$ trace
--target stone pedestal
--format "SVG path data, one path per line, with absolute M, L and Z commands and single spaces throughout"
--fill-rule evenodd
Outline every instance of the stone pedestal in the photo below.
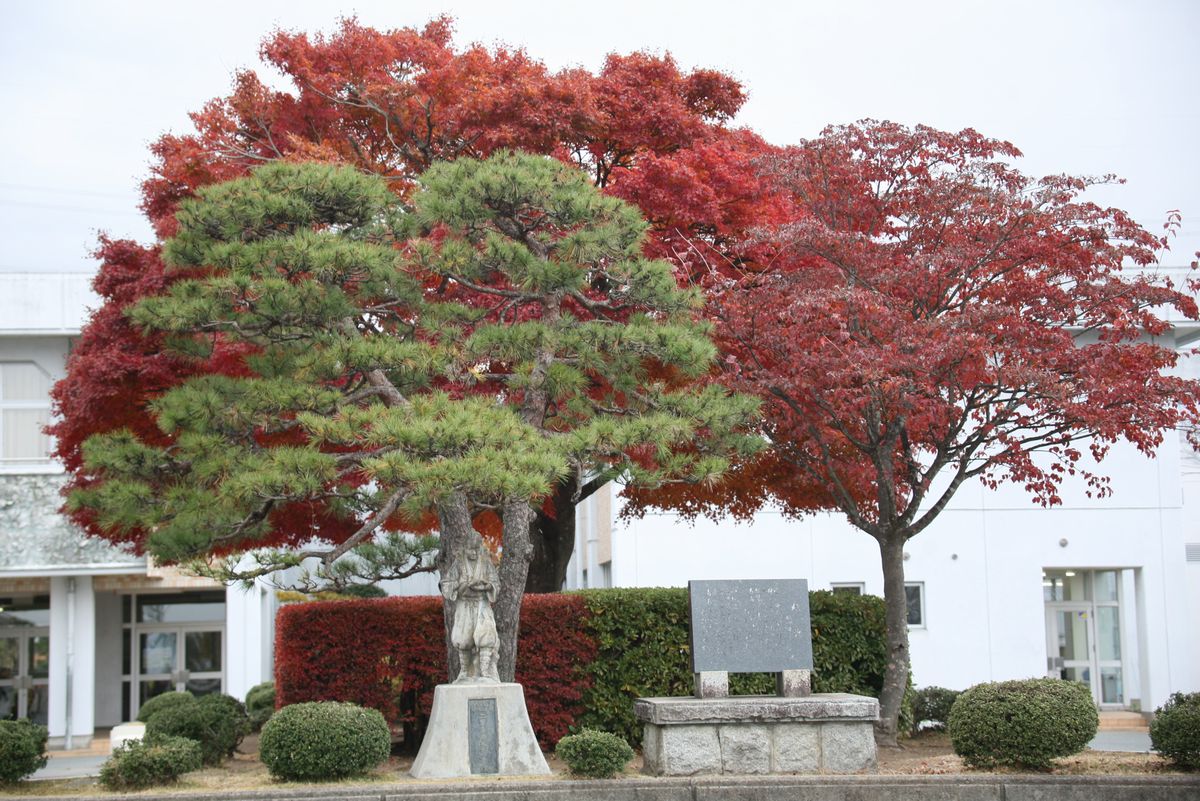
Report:
M 438 685 L 435 690 L 430 720 L 419 752 L 409 773 L 416 778 L 447 778 L 477 775 L 548 775 L 550 771 L 541 751 L 528 718 L 522 686 L 516 683 L 467 682 Z
M 804 697 L 742 696 L 714 699 L 688 697 L 636 699 L 634 713 L 644 724 L 644 772 L 653 775 L 680 776 L 703 774 L 853 773 L 873 768 L 877 765 L 873 726 L 880 712 L 875 698 L 846 694 L 815 694 Z
M 123 723 L 113 727 L 110 734 L 110 749 L 114 750 L 119 747 L 129 742 L 143 739 L 145 732 L 145 723 L 137 721 Z

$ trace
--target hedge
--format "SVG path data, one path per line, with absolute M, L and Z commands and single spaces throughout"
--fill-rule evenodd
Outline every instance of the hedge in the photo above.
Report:
M 525 596 L 522 609 L 516 680 L 524 686 L 531 721 L 541 744 L 548 749 L 570 731 L 585 727 L 616 733 L 636 748 L 643 734 L 631 711 L 635 697 L 691 695 L 687 590 L 681 589 L 617 589 Z M 278 706 L 311 701 L 346 701 L 379 710 L 391 725 L 404 727 L 408 748 L 416 747 L 429 714 L 434 686 L 447 680 L 441 599 L 437 596 L 312 602 L 285 606 L 279 612 L 276 633 L 276 689 Z M 810 593 L 814 662 L 813 691 L 879 695 L 886 663 L 883 599 L 817 591 Z M 774 692 L 771 675 L 733 675 L 730 690 L 742 694 Z
M 265 723 L 260 740 L 260 758 L 273 777 L 290 781 L 319 781 L 362 775 L 373 769 L 389 757 L 391 741 L 386 722 L 378 711 L 347 703 L 320 702 L 294 704 L 281 709 Z

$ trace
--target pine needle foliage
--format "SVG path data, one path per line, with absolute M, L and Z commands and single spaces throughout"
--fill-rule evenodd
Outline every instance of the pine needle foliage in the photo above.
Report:
M 485 161 L 462 160 L 428 169 L 412 206 L 403 206 L 380 179 L 330 164 L 271 163 L 240 179 L 206 188 L 180 206 L 177 235 L 163 246 L 164 261 L 181 275 L 164 294 L 145 298 L 126 311 L 142 331 L 168 334 L 171 348 L 200 366 L 198 374 L 154 399 L 151 410 L 163 437 L 153 442 L 124 429 L 90 438 L 83 446 L 85 469 L 94 480 L 69 498 L 75 509 L 87 509 L 106 529 L 141 533 L 146 549 L 163 562 L 205 560 L 192 566 L 217 578 L 249 580 L 320 557 L 320 567 L 295 581 L 302 589 L 335 588 L 432 569 L 433 540 L 402 533 L 452 499 L 468 498 L 472 511 L 539 502 L 565 475 L 627 479 L 646 484 L 709 480 L 724 470 L 728 452 L 753 450 L 756 442 L 740 433 L 756 404 L 704 382 L 715 355 L 708 328 L 695 318 L 699 295 L 677 287 L 669 265 L 640 256 L 646 225 L 632 206 L 600 194 L 579 171 L 548 159 L 506 152 Z

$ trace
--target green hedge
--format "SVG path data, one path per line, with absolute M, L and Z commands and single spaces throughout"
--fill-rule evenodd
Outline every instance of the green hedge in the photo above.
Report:
M 575 726 L 616 733 L 635 747 L 641 744 L 642 726 L 633 715 L 632 704 L 634 697 L 691 696 L 693 688 L 689 648 L 689 619 L 687 589 L 681 588 L 582 590 L 589 617 L 587 628 L 597 642 L 597 659 L 582 668 L 591 678 L 591 687 L 584 693 L 584 711 Z M 881 598 L 813 590 L 810 601 L 814 663 L 813 692 L 846 692 L 879 697 L 887 660 L 884 604 Z M 732 694 L 773 694 L 775 678 L 769 674 L 736 674 L 729 677 Z M 911 716 L 911 706 L 906 702 L 900 730 L 907 730 Z
M 176 703 L 155 711 L 146 723 L 145 739 L 149 744 L 169 738 L 181 737 L 196 741 L 200 746 L 204 765 L 216 765 L 232 754 L 248 729 L 247 718 L 240 702 L 227 695 L 212 694 L 184 703 Z
M 260 741 L 260 757 L 274 778 L 296 781 L 319 781 L 360 775 L 368 772 L 388 758 L 391 744 L 389 729 L 382 715 L 376 710 L 339 702 L 311 702 L 286 706 L 277 711 L 264 725 Z
M 1089 688 L 1081 683 L 1049 678 L 1038 678 L 975 685 L 962 693 L 952 706 L 948 722 L 948 729 L 954 751 L 971 767 L 988 768 L 1003 765 L 1042 770 L 1049 769 L 1053 759 L 1079 753 L 1095 735 L 1098 728 L 1098 714 Z
M 248 717 L 249 725 L 252 731 L 259 731 L 265 723 L 273 714 L 275 710 L 275 686 L 274 681 L 259 683 L 248 691 L 245 701 L 245 707 Z
M 27 719 L 19 719 L 14 721 L 0 719 L 0 785 L 19 781 L 45 766 L 47 762 L 46 747 L 48 736 L 47 728 L 33 723 Z
M 635 754 L 624 739 L 613 734 L 584 728 L 579 733 L 563 737 L 556 746 L 555 753 L 568 767 L 573 775 L 587 778 L 608 779 L 623 771 Z
M 182 774 L 202 768 L 202 753 L 200 744 L 193 740 L 180 737 L 161 736 L 153 741 L 138 740 L 129 742 L 115 749 L 101 767 L 99 779 L 102 786 L 110 790 L 140 789 L 175 782 Z
M 1180 767 L 1189 770 L 1200 770 L 1200 693 L 1173 693 L 1165 705 L 1155 710 L 1155 716 L 1150 725 L 1150 736 L 1153 747 Z

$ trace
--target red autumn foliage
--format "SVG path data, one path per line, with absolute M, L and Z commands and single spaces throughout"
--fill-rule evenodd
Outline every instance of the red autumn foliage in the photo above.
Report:
M 703 280 L 707 267 L 732 263 L 733 245 L 753 222 L 785 220 L 786 193 L 764 190 L 751 161 L 776 151 L 753 134 L 724 127 L 746 99 L 738 82 L 714 70 L 681 71 L 670 57 L 640 53 L 610 56 L 597 74 L 579 68 L 552 73 L 521 50 L 473 46 L 458 51 L 451 43 L 451 21 L 440 17 L 421 29 L 373 30 L 349 18 L 329 37 L 277 31 L 262 43 L 261 58 L 293 84 L 289 92 L 269 88 L 251 71 L 238 72 L 233 91 L 192 114 L 194 133 L 165 135 L 152 145 L 152 175 L 143 183 L 143 208 L 161 238 L 172 235 L 177 204 L 204 186 L 245 175 L 252 167 L 274 159 L 348 162 L 386 178 L 401 198 L 412 190 L 415 176 L 436 160 L 466 156 L 483 157 L 502 147 L 551 154 L 586 169 L 600 186 L 641 206 L 653 224 L 649 252 L 677 261 L 681 278 Z M 124 427 L 157 436 L 147 406 L 156 396 L 209 365 L 186 365 L 163 354 L 159 338 L 144 338 L 126 322 L 121 310 L 145 296 L 161 292 L 169 282 L 154 248 L 102 242 L 99 287 L 118 280 L 128 289 L 117 296 L 101 290 L 106 303 L 81 336 L 79 350 L 88 356 L 72 359 L 56 395 L 61 421 L 52 427 L 58 455 L 73 472 L 71 487 L 88 485 L 89 477 L 80 473 L 81 446 L 87 436 Z M 281 545 L 310 535 L 315 517 L 303 509 L 274 520 L 282 528 L 268 545 Z M 105 360 L 121 363 L 121 384 L 90 368 Z M 93 535 L 114 538 L 81 512 L 72 517 Z M 445 287 L 459 301 L 485 303 L 488 299 Z M 321 532 L 324 538 L 336 540 L 336 527 Z
M 379 710 L 391 724 L 406 724 L 406 730 L 418 732 L 430 713 L 435 685 L 444 683 L 447 670 L 441 598 L 424 596 L 295 604 L 283 607 L 277 616 L 275 673 L 277 706 L 305 701 L 344 700 Z M 542 746 L 553 747 L 583 711 L 582 698 L 590 680 L 577 669 L 594 658 L 597 646 L 585 633 L 587 611 L 581 595 L 525 595 L 522 606 L 516 680 L 523 685 L 531 722 Z

